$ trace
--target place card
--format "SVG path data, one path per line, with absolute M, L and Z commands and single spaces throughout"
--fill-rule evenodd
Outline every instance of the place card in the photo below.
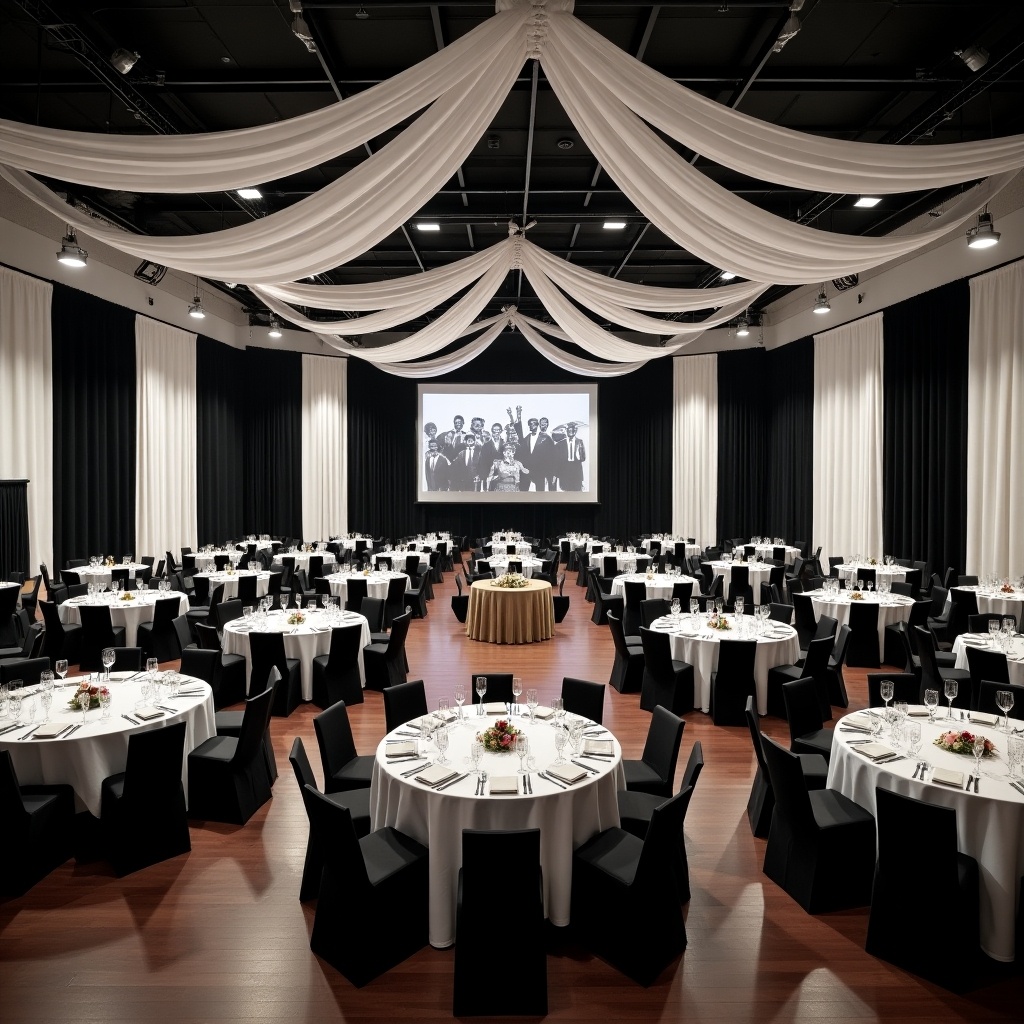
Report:
M 415 754 L 417 750 L 416 743 L 409 741 L 401 741 L 397 742 L 388 742 L 386 746 L 386 757 L 390 758 L 397 757 L 404 757 L 410 755 Z
M 614 748 L 613 741 L 606 739 L 585 739 L 583 744 L 584 752 L 588 753 L 597 754 L 610 755 L 614 753 Z
M 874 742 L 859 745 L 858 751 L 871 760 L 876 761 L 894 755 L 896 752 L 884 744 Z
M 559 779 L 569 785 L 573 784 L 589 776 L 588 772 L 571 764 L 565 765 L 553 765 L 547 769 L 547 774 Z
M 447 766 L 436 764 L 428 767 L 415 776 L 416 780 L 430 787 L 436 787 L 444 782 L 455 778 L 458 773 L 454 770 Z
M 964 777 L 963 772 L 937 767 L 932 770 L 931 781 L 945 785 L 955 787 L 959 789 L 963 787 L 964 781 Z
M 518 795 L 519 791 L 519 785 L 517 776 L 498 776 L 489 778 L 488 787 L 488 791 L 492 795 L 514 794 Z

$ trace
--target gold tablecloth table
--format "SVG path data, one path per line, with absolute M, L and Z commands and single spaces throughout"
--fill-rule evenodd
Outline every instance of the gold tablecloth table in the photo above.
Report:
M 554 635 L 554 619 L 551 584 L 545 581 L 530 580 L 525 588 L 511 589 L 496 587 L 493 580 L 480 580 L 471 585 L 465 635 L 472 639 L 495 643 L 520 644 L 549 639 Z

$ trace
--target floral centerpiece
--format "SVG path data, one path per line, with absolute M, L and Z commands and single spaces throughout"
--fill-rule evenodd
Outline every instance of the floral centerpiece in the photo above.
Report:
M 858 591 L 853 591 L 850 595 L 850 601 L 858 601 L 863 600 L 863 596 L 862 592 Z
M 710 628 L 721 631 L 727 631 L 732 628 L 727 618 L 723 615 L 715 611 L 707 623 Z
M 301 625 L 305 623 L 306 617 L 301 611 L 292 611 L 287 618 L 287 624 L 292 625 Z
M 513 752 L 516 738 L 521 732 L 506 719 L 499 719 L 493 726 L 477 734 L 476 739 L 481 742 L 485 750 L 495 753 Z
M 876 566 L 879 564 L 877 558 L 873 557 L 869 557 L 867 564 L 872 566 Z
M 1004 582 L 1000 588 L 1002 593 L 1011 594 L 1015 593 L 1013 586 L 1008 582 Z
M 82 704 L 87 701 L 89 709 L 100 708 L 100 697 L 109 695 L 110 691 L 106 686 L 92 684 L 87 681 L 83 681 L 67 703 L 71 709 L 81 710 Z
M 120 596 L 119 600 L 123 602 L 130 602 L 135 600 L 135 595 L 130 591 L 125 591 Z
M 973 746 L 976 735 L 967 730 L 951 730 L 942 733 L 933 741 L 935 745 L 953 753 L 973 756 Z M 988 738 L 984 738 L 985 747 L 983 756 L 991 756 L 995 750 L 995 746 Z
M 521 589 L 529 586 L 529 581 L 526 577 L 519 573 L 513 572 L 507 572 L 493 581 L 493 586 L 505 589 Z
M 107 557 L 103 562 L 104 567 L 114 567 L 116 563 L 113 556 L 107 556 Z

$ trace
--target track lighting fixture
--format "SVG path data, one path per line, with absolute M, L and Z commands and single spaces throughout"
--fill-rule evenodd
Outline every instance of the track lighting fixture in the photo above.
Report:
M 748 337 L 750 333 L 750 324 L 747 316 L 745 313 L 738 322 L 736 332 L 736 337 Z
M 275 315 L 271 313 L 269 321 L 269 325 L 268 336 L 275 339 L 281 338 L 283 335 L 280 325 Z
M 61 247 L 57 255 L 58 261 L 67 266 L 79 268 L 86 266 L 88 254 L 86 250 L 79 245 L 75 231 L 69 225 L 67 233 L 61 240 Z
M 995 230 L 994 224 L 991 214 L 986 210 L 978 215 L 978 224 L 966 230 L 969 248 L 981 249 L 988 248 L 997 244 L 1000 238 L 1000 233 Z
M 134 66 L 140 58 L 139 54 L 124 48 L 119 47 L 114 50 L 110 58 L 110 62 L 115 69 L 125 76 Z
M 830 304 L 827 297 L 825 284 L 823 283 L 819 292 L 815 303 L 813 307 L 813 312 L 817 314 L 828 314 L 831 310 Z
M 193 302 L 188 308 L 188 315 L 195 319 L 205 319 L 206 313 L 202 304 L 199 290 L 198 279 L 196 276 L 195 283 L 195 292 Z

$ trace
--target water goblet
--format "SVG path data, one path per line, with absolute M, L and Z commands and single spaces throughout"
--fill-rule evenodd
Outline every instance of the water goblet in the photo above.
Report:
M 999 619 L 995 618 L 988 619 L 987 627 L 990 639 L 990 640 L 997 647 L 1001 632 L 1001 624 Z
M 109 683 L 110 679 L 110 671 L 115 662 L 116 658 L 115 653 L 113 648 L 104 648 L 102 652 L 101 659 L 105 672 L 105 683 Z
M 984 755 L 986 747 L 986 742 L 985 737 L 980 734 L 975 734 L 972 748 L 972 752 L 975 759 L 975 778 L 980 777 L 980 768 L 981 760 Z
M 465 687 L 463 683 L 456 683 L 454 686 L 454 698 L 458 708 L 458 715 L 460 722 L 463 718 L 463 705 L 465 701 Z
M 1001 690 L 996 692 L 995 702 L 997 706 L 1004 714 L 1004 733 L 1009 734 L 1008 715 L 1014 704 L 1014 696 L 1011 690 Z
M 555 747 L 557 755 L 556 759 L 553 763 L 556 765 L 561 765 L 566 763 L 563 753 L 567 737 L 564 729 L 558 728 L 555 733 L 554 739 Z
M 531 724 L 534 720 L 534 712 L 539 703 L 538 698 L 538 691 L 534 688 L 530 688 L 526 690 L 527 705 L 530 712 Z
M 953 720 L 952 709 L 952 702 L 957 697 L 958 691 L 958 682 L 954 679 L 946 679 L 944 686 L 944 694 L 948 702 L 947 720 Z
M 23 712 L 23 696 L 16 692 L 11 692 L 9 698 L 9 711 L 15 725 L 20 725 Z M 14 688 L 12 683 L 12 691 Z
M 450 705 L 448 696 L 443 696 L 438 698 L 438 717 L 441 722 L 446 723 L 448 719 Z
M 894 691 L 894 685 L 892 680 L 881 680 L 880 685 L 880 695 L 885 702 L 885 714 L 888 718 L 889 703 L 892 699 Z
M 426 753 L 430 740 L 431 730 L 430 715 L 425 715 L 420 718 L 419 725 L 418 756 L 423 757 L 427 756 Z
M 101 711 L 101 718 L 105 719 L 109 719 L 110 715 L 110 708 L 112 696 L 108 688 L 102 687 L 99 693 L 99 700 Z
M 149 678 L 154 678 L 158 670 L 159 663 L 155 657 L 147 658 L 146 665 L 146 672 Z
M 1007 744 L 1007 754 L 1009 766 L 1009 774 L 1011 778 L 1016 778 L 1022 773 L 1022 762 L 1024 762 L 1024 737 L 1015 735 L 1011 735 L 1008 739 Z
M 470 759 L 473 771 L 479 776 L 481 764 L 484 752 L 484 748 L 482 742 L 478 740 L 473 740 L 470 746 Z
M 65 678 L 68 672 L 68 661 L 65 659 L 60 659 L 55 662 L 55 668 L 56 674 L 61 678 L 61 688 L 63 688 Z
M 734 611 L 737 616 L 741 616 L 744 614 L 745 600 L 741 595 L 734 598 Z
M 720 615 L 724 612 L 724 599 L 719 597 L 715 599 L 715 611 Z
M 48 722 L 53 699 L 52 688 L 52 681 L 51 683 L 51 689 L 43 691 L 40 696 L 41 705 L 43 710 L 43 718 L 44 722 Z
M 51 692 L 54 688 L 54 672 L 48 669 L 40 672 L 40 680 L 41 690 L 44 692 Z
M 525 733 L 520 732 L 515 739 L 515 752 L 519 759 L 519 765 L 518 774 L 525 774 L 525 768 L 524 763 L 526 758 L 529 754 L 530 745 L 529 740 Z
M 297 611 L 302 609 L 303 603 L 303 595 L 297 592 L 294 597 L 295 603 L 295 607 Z
M 671 614 L 677 621 L 681 613 L 681 607 L 679 598 L 673 597 L 671 601 Z
M 475 688 L 478 698 L 478 716 L 482 716 L 486 713 L 483 704 L 483 700 L 487 690 L 487 677 L 482 675 L 475 678 Z
M 24 699 L 24 709 L 29 725 L 33 723 L 35 719 L 37 708 L 37 702 L 35 696 L 31 695 Z
M 521 676 L 513 676 L 512 685 L 512 692 L 515 699 L 515 713 L 519 713 L 519 698 L 523 692 L 523 681 Z
M 144 681 L 140 689 L 140 695 L 141 699 L 136 703 L 136 707 L 139 708 L 147 706 L 152 698 L 153 688 L 153 684 L 148 681 Z
M 554 713 L 552 716 L 552 727 L 561 730 L 561 720 L 564 715 L 564 702 L 562 697 L 557 697 L 552 700 L 551 705 Z
M 700 602 L 698 598 L 690 597 L 689 607 L 691 619 L 691 626 L 695 626 L 697 617 L 700 613 Z
M 1012 616 L 1004 616 L 1002 620 L 1002 629 L 1007 646 L 1007 650 L 1009 650 L 1009 645 L 1015 633 L 1015 618 Z
M 928 709 L 929 718 L 929 722 L 934 722 L 934 714 L 939 701 L 939 695 L 937 689 L 926 689 L 924 695 L 924 701 L 925 705 Z
M 570 724 L 568 732 L 570 743 L 574 752 L 578 754 L 581 753 L 581 747 L 584 728 L 585 726 L 583 720 L 575 720 Z
M 435 730 L 434 735 L 435 743 L 439 752 L 438 764 L 447 764 L 448 760 L 446 754 L 449 744 L 449 735 L 447 725 L 441 725 Z

